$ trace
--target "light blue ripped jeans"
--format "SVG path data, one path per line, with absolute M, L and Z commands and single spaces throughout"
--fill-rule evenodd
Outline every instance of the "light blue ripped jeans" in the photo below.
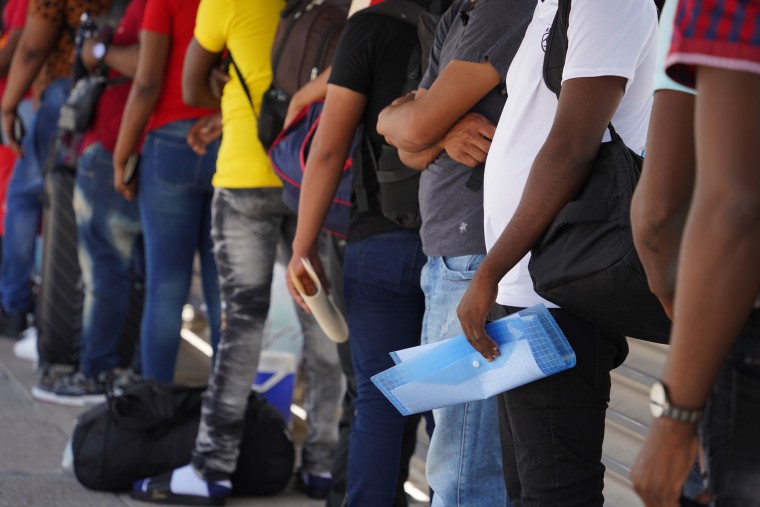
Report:
M 497 405 L 494 397 L 486 400 L 467 403 L 434 410 L 435 427 L 429 447 L 427 459 L 427 479 L 434 493 L 431 507 L 488 507 L 509 505 L 503 478 Z M 474 274 L 483 259 L 483 254 L 451 257 L 429 257 L 421 276 L 421 283 L 425 296 L 425 311 L 421 343 L 434 343 L 458 335 L 461 331 L 456 309 Z
M 212 237 L 222 300 L 225 306 L 225 325 L 218 347 L 215 365 L 208 388 L 203 395 L 202 417 L 193 457 L 193 466 L 209 481 L 227 479 L 235 469 L 243 427 L 242 420 L 261 351 L 264 327 L 270 304 L 271 286 L 278 243 L 288 251 L 288 261 L 296 224 L 296 216 L 282 203 L 282 188 L 260 188 L 236 189 L 216 188 L 212 204 Z M 309 473 L 329 472 L 338 437 L 339 408 L 343 392 L 343 382 L 336 345 L 327 338 L 313 319 L 298 307 L 297 312 L 304 336 L 304 359 L 305 407 L 309 428 L 302 454 L 302 466 Z
M 81 342 L 80 366 L 84 374 L 93 377 L 99 373 L 119 366 L 119 344 L 122 330 L 126 322 L 134 276 L 142 279 L 142 272 L 133 273 L 133 269 L 142 270 L 142 249 L 138 248 L 141 229 L 138 205 L 136 201 L 128 202 L 113 189 L 113 168 L 112 155 L 99 143 L 94 143 L 83 152 L 78 163 L 74 201 L 79 241 L 79 256 L 85 293 Z

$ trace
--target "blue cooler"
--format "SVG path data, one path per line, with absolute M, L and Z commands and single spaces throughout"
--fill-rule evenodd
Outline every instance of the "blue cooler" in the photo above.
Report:
M 264 395 L 269 403 L 276 407 L 282 415 L 286 423 L 290 425 L 291 413 L 290 408 L 292 400 L 297 362 L 296 356 L 290 353 L 277 351 L 265 350 L 261 352 L 257 375 L 251 388 Z

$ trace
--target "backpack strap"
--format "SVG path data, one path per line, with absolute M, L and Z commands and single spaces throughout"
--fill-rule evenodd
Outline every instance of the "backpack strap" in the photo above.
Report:
M 231 66 L 233 67 L 235 71 L 242 88 L 252 109 L 252 110 L 257 123 L 259 119 L 259 116 L 256 110 L 250 91 L 239 67 L 236 63 L 230 51 L 228 50 L 229 57 Z
M 559 0 L 558 9 L 550 30 L 543 62 L 543 78 L 546 85 L 558 98 L 561 90 L 562 76 L 568 48 L 568 37 L 569 17 L 571 4 L 571 0 Z

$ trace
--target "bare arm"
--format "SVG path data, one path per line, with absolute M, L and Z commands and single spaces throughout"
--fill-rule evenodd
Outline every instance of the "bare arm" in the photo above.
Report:
M 477 271 L 458 308 L 457 313 L 468 341 L 489 361 L 499 355 L 496 345 L 484 330 L 485 318 L 496 298 L 498 283 L 532 248 L 563 206 L 573 198 L 587 178 L 605 130 L 624 94 L 626 80 L 620 77 L 606 76 L 602 77 L 571 79 L 564 83 L 553 125 L 546 141 L 534 160 L 525 188 L 515 214 Z
M 719 370 L 747 320 L 760 287 L 760 272 L 757 268 L 760 248 L 760 150 L 754 136 L 760 126 L 760 75 L 705 67 L 697 69 L 697 90 L 695 124 L 697 158 L 697 178 L 682 240 L 677 274 L 670 355 L 662 378 L 674 406 L 692 409 L 704 407 Z M 687 476 L 697 448 L 697 431 L 695 425 L 681 423 L 665 418 L 657 418 L 651 427 L 631 475 L 636 489 L 648 507 L 677 505 L 680 488 Z
M 327 95 L 319 126 L 316 132 L 307 161 L 300 194 L 298 220 L 295 236 L 293 242 L 293 252 L 289 270 L 301 279 L 308 283 L 308 278 L 299 259 L 308 257 L 316 267 L 322 266 L 316 253 L 316 242 L 328 210 L 342 175 L 342 169 L 356 130 L 359 124 L 366 105 L 366 96 L 350 89 L 328 84 Z M 308 310 L 288 277 L 288 285 L 291 295 L 307 312 Z
M 470 112 L 461 119 L 449 130 L 441 141 L 420 152 L 408 152 L 399 149 L 400 158 L 408 167 L 416 169 L 423 170 L 444 151 L 454 160 L 469 167 L 475 167 L 485 162 L 495 130 L 495 125 L 482 115 Z
M 135 76 L 139 57 L 139 44 L 135 44 L 127 46 L 121 46 L 112 44 L 108 44 L 106 53 L 102 61 L 103 64 L 125 76 L 131 78 Z M 92 72 L 100 63 L 92 54 L 93 48 L 97 41 L 96 39 L 89 39 L 84 42 L 82 50 L 82 61 L 89 72 Z
M 644 167 L 632 202 L 631 217 L 636 248 L 646 272 L 651 291 L 659 298 L 668 314 L 672 316 L 672 312 L 679 248 L 694 186 L 696 163 L 694 153 L 694 96 L 680 91 L 663 90 L 656 92 L 650 122 Z
M 220 53 L 209 52 L 193 37 L 186 52 L 183 70 L 182 85 L 183 99 L 187 105 L 219 109 L 221 100 L 213 93 L 209 84 L 209 77 L 213 68 L 219 61 Z
M 49 21 L 43 18 L 29 16 L 18 43 L 18 48 L 14 54 L 8 74 L 8 82 L 0 106 L 2 113 L 2 126 L 10 145 L 17 153 L 21 153 L 21 146 L 12 138 L 13 126 L 17 116 L 16 110 L 20 102 L 39 72 L 52 49 L 60 33 L 61 24 Z
M 414 99 L 392 104 L 382 111 L 378 120 L 378 131 L 392 145 L 409 152 L 418 152 L 426 149 L 443 139 L 452 126 L 485 96 L 501 82 L 501 77 L 493 66 L 488 62 L 478 63 L 459 61 L 450 61 L 427 91 L 416 93 Z
M 14 29 L 9 34 L 5 45 L 0 50 L 0 76 L 4 76 L 8 74 L 13 56 L 21 37 L 23 30 L 21 29 Z
M 114 154 L 114 183 L 116 190 L 124 195 L 128 199 L 134 198 L 135 190 L 134 183 L 128 188 L 123 185 L 123 175 L 127 160 L 135 151 L 138 141 L 157 102 L 161 92 L 164 69 L 168 59 L 170 44 L 169 36 L 143 30 L 140 37 L 139 59 L 137 69 L 127 102 L 121 124 Z

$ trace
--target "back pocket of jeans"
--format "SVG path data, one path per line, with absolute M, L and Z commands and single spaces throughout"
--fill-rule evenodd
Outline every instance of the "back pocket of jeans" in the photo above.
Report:
M 195 154 L 190 148 L 185 141 L 156 137 L 152 142 L 150 158 L 150 166 L 143 169 L 151 171 L 155 182 L 167 188 L 174 190 L 184 190 L 193 188 L 199 185 L 202 162 L 202 158 Z

